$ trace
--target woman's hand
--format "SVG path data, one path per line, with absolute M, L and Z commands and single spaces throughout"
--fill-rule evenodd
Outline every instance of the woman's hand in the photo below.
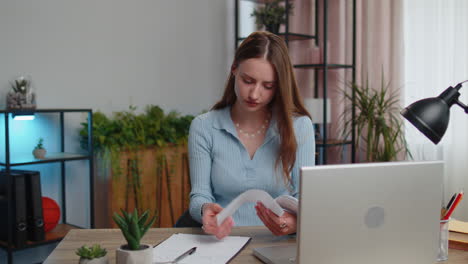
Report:
M 229 235 L 234 224 L 234 222 L 231 216 L 225 219 L 223 223 L 219 227 L 217 224 L 217 220 L 216 215 L 224 209 L 218 204 L 214 203 L 208 203 L 203 205 L 203 215 L 202 219 L 203 225 L 202 227 L 205 233 L 215 235 L 217 239 L 221 239 Z
M 255 207 L 257 211 L 258 216 L 269 230 L 275 235 L 278 236 L 290 234 L 296 232 L 297 226 L 297 219 L 295 214 L 292 214 L 286 211 L 284 213 L 281 217 L 278 216 L 269 209 L 264 206 L 261 202 L 257 202 Z

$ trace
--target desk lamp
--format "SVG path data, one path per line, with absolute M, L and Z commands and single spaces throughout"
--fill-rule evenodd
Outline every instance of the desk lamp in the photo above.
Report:
M 413 103 L 401 111 L 401 114 L 421 132 L 435 144 L 438 144 L 446 131 L 448 125 L 450 114 L 450 107 L 455 104 L 460 105 L 468 115 L 468 106 L 459 101 L 460 92 L 459 91 L 463 83 L 468 82 L 468 80 L 459 83 L 454 87 L 450 86 L 437 97 L 428 98 L 417 101 Z

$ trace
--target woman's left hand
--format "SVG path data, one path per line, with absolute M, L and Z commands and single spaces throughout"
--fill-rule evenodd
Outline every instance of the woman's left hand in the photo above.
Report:
M 255 206 L 258 216 L 269 230 L 275 235 L 278 236 L 290 234 L 296 232 L 297 226 L 296 215 L 285 211 L 282 216 L 278 216 L 269 209 L 264 206 L 261 202 L 257 202 L 256 206 Z

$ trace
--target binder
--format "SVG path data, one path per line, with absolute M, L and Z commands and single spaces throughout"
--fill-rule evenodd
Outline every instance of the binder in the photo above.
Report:
M 8 231 L 12 228 L 12 239 L 14 246 L 20 248 L 26 245 L 27 238 L 28 234 L 27 229 L 27 211 L 26 198 L 25 175 L 15 173 L 11 171 L 12 181 L 12 199 L 11 203 L 13 215 L 7 215 L 7 217 L 0 217 L 0 240 L 8 241 Z M 3 195 L 0 199 L 0 211 L 7 212 L 8 208 L 8 203 L 6 195 L 6 188 L 7 176 L 5 172 L 1 172 L 0 178 Z M 8 218 L 12 219 L 13 228 L 8 227 Z
M 42 198 L 40 174 L 38 171 L 14 171 L 25 175 L 26 191 L 27 216 L 28 232 L 28 240 L 33 241 L 40 241 L 45 240 L 44 219 L 43 220 Z

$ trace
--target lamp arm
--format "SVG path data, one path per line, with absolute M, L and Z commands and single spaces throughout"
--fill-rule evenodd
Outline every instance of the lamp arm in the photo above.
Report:
M 468 115 L 468 106 L 464 104 L 459 100 L 457 99 L 455 102 L 456 104 L 460 106 L 460 107 L 464 109 L 465 113 L 467 113 Z
M 465 81 L 459 83 L 454 87 L 458 92 L 462 86 L 463 83 L 468 82 L 468 80 L 465 80 Z
M 464 109 L 465 113 L 467 113 L 468 115 L 468 106 L 464 104 L 459 100 L 457 99 L 459 98 L 456 98 L 455 103 L 460 106 L 460 107 Z M 463 83 L 468 82 L 468 80 L 465 80 L 465 81 L 458 83 L 455 87 L 456 90 L 459 91 Z

